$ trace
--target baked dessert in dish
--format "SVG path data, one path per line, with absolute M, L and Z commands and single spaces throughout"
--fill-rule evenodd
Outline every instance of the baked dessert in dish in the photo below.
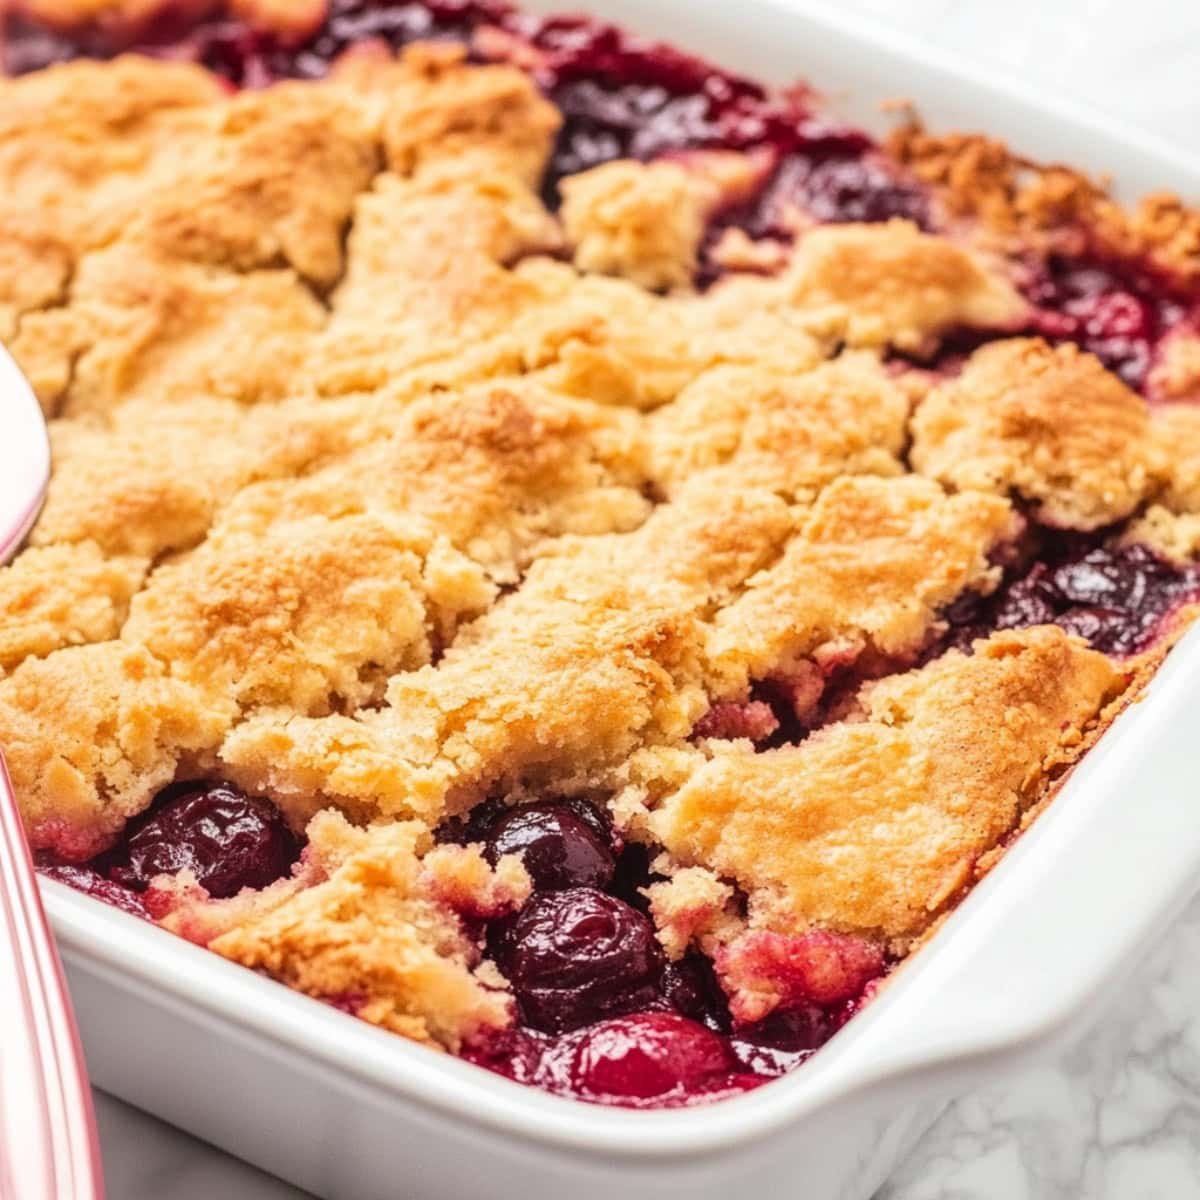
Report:
M 494 3 L 26 1 L 5 17 L 0 88 L 0 334 L 34 384 L 49 416 L 56 465 L 46 508 L 23 553 L 0 573 L 0 739 L 42 871 L 359 1018 L 547 1090 L 600 1103 L 663 1108 L 734 1096 L 799 1066 L 887 982 L 1035 816 L 1195 615 L 1200 571 L 1200 216 L 1164 195 L 1127 212 L 1080 174 L 1023 162 L 996 142 L 901 124 L 883 145 L 836 120 L 807 87 L 776 94 L 670 49 L 581 18 L 536 18 Z

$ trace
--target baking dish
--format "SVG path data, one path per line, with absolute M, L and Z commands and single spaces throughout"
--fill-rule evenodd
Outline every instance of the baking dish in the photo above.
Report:
M 1148 702 L 1127 716 L 1075 778 L 1036 831 L 877 1005 L 796 1078 L 709 1112 L 654 1114 L 607 1113 L 531 1095 L 370 1030 L 225 964 L 72 897 L 54 897 L 54 909 L 75 978 L 97 1079 L 115 1091 L 325 1195 L 550 1195 L 560 1192 L 707 1195 L 744 1180 L 769 1195 L 795 1191 L 798 1179 L 812 1195 L 861 1195 L 874 1184 L 947 1092 L 1065 1032 L 1110 971 L 1121 967 L 1189 886 L 1197 849 L 1187 832 L 1180 760 L 1186 731 L 1174 725 L 1195 652 L 1185 645 Z M 738 11 L 739 28 L 722 34 L 718 8 L 674 5 L 604 12 L 760 74 L 835 77 L 873 99 L 902 92 L 914 96 L 933 120 L 986 126 L 1047 157 L 1057 150 L 1024 139 L 1020 125 L 1034 107 L 1019 96 L 1012 100 L 1008 126 L 997 116 L 1004 90 L 976 88 L 975 109 L 961 99 L 943 113 L 935 92 L 953 85 L 952 73 L 780 6 L 761 4 Z M 1174 170 L 1147 145 L 1122 152 L 1119 142 L 1066 119 L 1050 122 L 1073 160 L 1129 166 L 1129 183 L 1194 187 L 1198 176 L 1181 163 Z M 1111 886 L 1136 868 L 1138 843 L 1121 822 L 1140 823 L 1147 853 L 1170 854 L 1134 909 Z

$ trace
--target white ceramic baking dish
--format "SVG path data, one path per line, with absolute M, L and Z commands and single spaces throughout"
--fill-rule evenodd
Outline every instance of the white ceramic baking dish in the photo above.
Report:
M 540 1094 L 377 1030 L 50 881 L 42 886 L 69 974 L 91 1071 L 99 1086 L 321 1196 L 362 1200 L 487 1197 L 505 1200 L 772 1197 L 857 1200 L 873 1192 L 948 1099 L 1078 1033 L 1200 882 L 1200 826 L 1195 807 L 1195 706 L 1200 695 L 1200 628 L 1181 642 L 1141 703 L 1126 711 L 1073 775 L 1049 809 L 886 992 L 798 1073 L 744 1097 L 702 1110 L 666 1112 L 605 1110 Z M 986 129 L 1034 156 L 1112 173 L 1123 196 L 1167 186 L 1200 201 L 1200 162 L 1057 101 L 825 8 L 784 0 L 616 0 L 583 7 L 758 77 L 782 82 L 802 76 L 847 98 L 841 109 L 863 124 L 878 126 L 878 102 L 898 96 L 913 100 L 933 126 Z

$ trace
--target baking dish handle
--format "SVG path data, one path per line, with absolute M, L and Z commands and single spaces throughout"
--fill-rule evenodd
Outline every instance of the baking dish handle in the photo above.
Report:
M 0 1064 L 0 1200 L 103 1200 L 99 1153 L 88 1084 L 82 1068 L 82 1053 L 56 950 L 48 928 L 8 774 L 0 756 L 0 1007 L 5 1023 Z
M 1131 705 L 1076 769 L 1046 811 L 954 913 L 927 948 L 915 955 L 881 994 L 807 1069 L 820 1068 L 835 1091 L 875 1091 L 893 1081 L 910 1097 L 926 1078 L 944 1100 L 953 1086 L 960 1092 L 1030 1062 L 1080 1035 L 1200 886 L 1200 811 L 1197 807 L 1195 714 L 1200 708 L 1200 630 L 1197 626 L 1175 648 L 1140 702 Z

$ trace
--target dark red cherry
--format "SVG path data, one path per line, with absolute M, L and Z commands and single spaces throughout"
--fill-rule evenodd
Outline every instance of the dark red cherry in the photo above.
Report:
M 663 991 L 666 999 L 676 1011 L 716 1032 L 728 1033 L 731 1022 L 727 1001 L 718 982 L 710 959 L 697 953 L 691 953 L 677 961 L 668 964 L 663 973 Z
M 135 892 L 105 877 L 92 867 L 70 864 L 49 864 L 38 866 L 38 873 L 48 878 L 56 880 L 133 915 L 148 919 L 148 914 L 140 896 Z
M 494 825 L 486 843 L 486 855 L 493 864 L 506 853 L 520 856 L 537 889 L 549 890 L 573 887 L 604 888 L 613 878 L 615 859 L 607 839 L 602 839 L 584 819 L 564 803 L 537 802 L 508 810 Z
M 604 1020 L 578 1033 L 572 1065 L 571 1080 L 575 1093 L 591 1098 L 646 1100 L 699 1092 L 714 1081 L 738 1070 L 739 1064 L 725 1039 L 691 1020 L 669 1013 L 644 1013 Z
M 1062 535 L 1049 539 L 1041 558 L 1004 586 L 995 597 L 947 615 L 955 627 L 949 643 L 963 647 L 996 629 L 1020 628 L 1052 622 L 1088 640 L 1096 649 L 1122 656 L 1138 652 L 1152 641 L 1164 618 L 1177 607 L 1200 596 L 1200 568 L 1165 561 L 1144 545 L 1093 545 Z
M 894 218 L 905 218 L 924 226 L 928 218 L 928 200 L 925 190 L 915 182 L 901 177 L 878 160 L 866 158 L 828 160 L 813 166 L 795 189 L 795 199 L 816 219 L 823 222 L 882 222 Z
M 510 980 L 525 1022 L 532 1027 L 555 1032 L 572 1029 L 607 1016 L 641 1009 L 658 1001 L 658 986 L 664 959 L 649 919 L 622 901 L 592 888 L 579 887 L 536 894 L 493 942 L 498 963 Z
M 196 784 L 169 796 L 134 827 L 108 876 L 117 882 L 142 891 L 156 875 L 189 869 L 213 898 L 227 898 L 247 887 L 261 888 L 286 875 L 298 854 L 299 846 L 276 808 L 264 798 L 250 796 L 228 783 Z
M 1134 389 L 1144 386 L 1159 340 L 1185 317 L 1185 308 L 1168 283 L 1135 262 L 1104 261 L 1085 257 L 1074 259 L 1052 258 L 1032 269 L 1025 291 L 1040 310 L 1033 327 L 1052 340 L 1071 340 L 1097 357 Z
M 733 1053 L 746 1070 L 771 1077 L 784 1074 L 800 1065 L 828 1040 L 839 1027 L 837 1018 L 818 1006 L 805 1004 L 785 1011 L 778 1010 L 762 1021 L 736 1031 L 730 1040 Z

